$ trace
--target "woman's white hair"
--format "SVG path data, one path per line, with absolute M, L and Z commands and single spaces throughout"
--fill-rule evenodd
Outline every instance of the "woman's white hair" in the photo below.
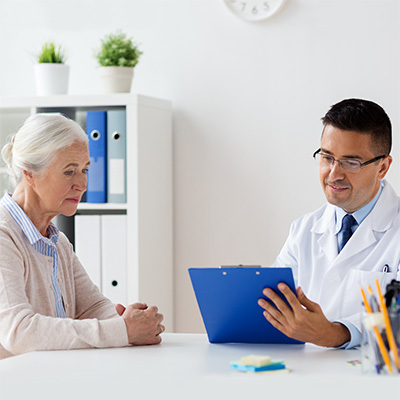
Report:
M 8 142 L 3 148 L 1 154 L 3 159 L 7 165 L 9 174 L 16 186 L 22 178 L 22 170 L 41 175 L 47 167 L 51 164 L 57 152 L 72 145 L 76 141 L 88 143 L 88 137 L 78 123 L 58 113 L 39 113 L 29 116 L 18 132 L 10 136 Z

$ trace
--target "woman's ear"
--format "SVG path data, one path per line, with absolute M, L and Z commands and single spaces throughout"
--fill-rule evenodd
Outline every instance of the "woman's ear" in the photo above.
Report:
M 24 170 L 22 170 L 23 177 L 28 184 L 31 185 L 33 184 L 34 178 L 32 173 L 28 171 Z

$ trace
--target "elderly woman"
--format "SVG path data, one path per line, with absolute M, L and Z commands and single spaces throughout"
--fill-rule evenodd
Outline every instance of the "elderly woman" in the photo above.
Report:
M 37 114 L 28 118 L 22 127 L 3 148 L 2 156 L 15 183 L 14 194 L 5 194 L 0 203 L 0 359 L 30 351 L 41 350 L 112 347 L 161 343 L 160 335 L 165 329 L 161 324 L 163 317 L 155 306 L 148 307 L 140 302 L 126 307 L 112 304 L 91 281 L 75 254 L 67 238 L 51 221 L 58 214 L 69 216 L 74 214 L 86 188 L 89 157 L 87 136 L 77 123 L 59 114 Z

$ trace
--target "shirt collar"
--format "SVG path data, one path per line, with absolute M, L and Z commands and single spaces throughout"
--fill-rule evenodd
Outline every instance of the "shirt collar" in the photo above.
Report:
M 12 194 L 6 193 L 1 200 L 0 203 L 10 214 L 16 222 L 19 227 L 20 227 L 31 244 L 33 244 L 41 240 L 50 245 L 56 245 L 58 241 L 59 235 L 59 231 L 57 227 L 51 222 L 49 226 L 47 231 L 49 235 L 49 238 L 42 236 L 41 234 L 31 221 L 29 218 L 19 205 L 12 199 Z
M 384 186 L 384 180 L 381 180 L 379 189 L 377 193 L 373 199 L 363 207 L 351 214 L 355 219 L 359 226 L 362 222 L 368 215 L 371 212 L 379 198 L 381 193 Z M 341 208 L 335 206 L 335 212 L 336 224 L 334 233 L 337 234 L 340 230 L 342 226 L 342 221 L 343 217 L 348 213 Z

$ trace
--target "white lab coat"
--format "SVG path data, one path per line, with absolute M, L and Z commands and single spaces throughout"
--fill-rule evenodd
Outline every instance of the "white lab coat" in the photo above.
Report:
M 296 285 L 301 286 L 307 298 L 320 304 L 326 317 L 332 321 L 347 320 L 360 329 L 360 312 L 362 308 L 362 300 L 360 287 L 366 288 L 371 285 L 376 294 L 375 279 L 378 279 L 384 292 L 388 283 L 393 279 L 400 279 L 400 199 L 390 185 L 385 180 L 382 192 L 374 208 L 357 229 L 340 253 L 338 254 L 337 238 L 334 233 L 335 227 L 335 207 L 329 203 L 314 212 L 308 214 L 293 222 L 288 239 L 273 265 L 292 267 Z

